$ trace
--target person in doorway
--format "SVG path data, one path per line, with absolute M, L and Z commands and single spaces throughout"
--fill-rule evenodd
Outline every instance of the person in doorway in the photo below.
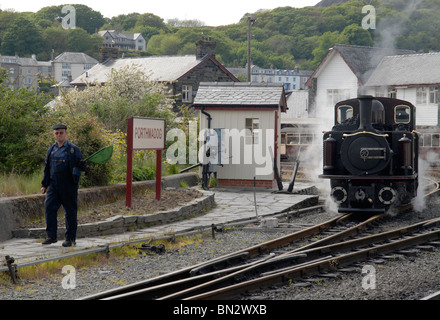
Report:
M 76 245 L 77 219 L 78 197 L 78 188 L 81 171 L 85 171 L 86 167 L 86 162 L 82 159 L 82 155 L 78 147 L 67 140 L 67 127 L 61 123 L 53 127 L 53 132 L 56 142 L 48 149 L 45 161 L 44 178 L 43 176 L 41 192 L 46 195 L 45 204 L 46 231 L 47 239 L 42 242 L 43 246 L 57 242 L 57 215 L 60 207 L 62 204 L 65 212 L 65 219 L 66 227 L 65 240 L 62 245 L 65 247 L 70 247 Z

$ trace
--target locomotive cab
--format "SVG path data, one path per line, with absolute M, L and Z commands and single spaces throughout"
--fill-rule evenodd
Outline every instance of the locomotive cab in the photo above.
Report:
M 418 159 L 418 136 L 413 130 L 415 122 L 415 107 L 408 102 L 401 100 L 386 98 L 374 98 L 370 96 L 361 96 L 357 99 L 353 99 L 340 102 L 335 106 L 335 125 L 331 131 L 324 133 L 323 149 L 324 153 L 323 162 L 323 173 L 320 178 L 330 179 L 332 197 L 339 206 L 339 212 L 367 211 L 372 212 L 384 212 L 392 205 L 409 202 L 416 194 L 418 179 L 417 175 Z

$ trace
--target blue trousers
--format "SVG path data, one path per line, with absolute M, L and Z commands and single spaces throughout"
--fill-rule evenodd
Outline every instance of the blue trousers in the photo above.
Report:
M 47 190 L 47 195 L 45 201 L 45 207 L 46 229 L 47 237 L 50 238 L 57 239 L 57 221 L 58 211 L 61 205 L 64 207 L 66 230 L 65 236 L 66 240 L 76 241 L 77 225 L 78 192 L 78 185 L 73 183 L 64 177 L 58 176 L 50 179 L 50 184 Z

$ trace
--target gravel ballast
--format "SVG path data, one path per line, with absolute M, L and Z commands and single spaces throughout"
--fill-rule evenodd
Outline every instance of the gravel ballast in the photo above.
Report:
M 113 259 L 96 266 L 75 268 L 75 288 L 67 289 L 63 288 L 64 275 L 61 270 L 51 277 L 34 280 L 21 280 L 19 286 L 13 286 L 4 281 L 0 287 L 0 300 L 61 300 L 76 299 L 95 293 L 153 277 L 199 263 L 244 248 L 285 235 L 286 232 L 269 232 L 245 231 L 237 228 L 233 228 L 221 233 L 217 233 L 215 240 L 206 234 L 202 243 L 189 244 L 178 249 L 167 250 L 164 254 L 145 254 L 132 258 Z M 397 255 L 394 259 L 369 261 L 353 266 L 349 272 L 339 272 L 331 277 L 314 276 L 307 281 L 303 278 L 277 287 L 242 296 L 241 299 L 252 300 L 400 300 L 419 299 L 440 289 L 440 248 L 430 251 L 421 251 L 414 256 Z M 407 213 L 387 219 L 380 227 L 382 229 L 393 228 L 422 221 L 439 216 L 437 208 L 440 203 L 438 198 L 430 200 L 430 206 L 421 213 Z M 301 224 L 314 224 L 331 218 L 332 214 L 323 212 L 303 215 L 294 218 L 291 222 Z M 365 289 L 363 284 L 371 273 L 361 273 L 364 266 L 368 266 L 369 272 L 374 269 L 376 278 L 375 287 Z

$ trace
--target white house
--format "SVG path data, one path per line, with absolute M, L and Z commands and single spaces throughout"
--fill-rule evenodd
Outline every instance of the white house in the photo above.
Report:
M 56 82 L 61 82 L 65 80 L 74 79 L 78 77 L 82 74 L 90 69 L 98 63 L 98 61 L 84 53 L 76 52 L 64 52 L 56 57 L 52 62 L 54 75 Z
M 384 56 L 414 53 L 413 51 L 378 48 L 337 44 L 331 49 L 320 65 L 309 79 L 306 85 L 310 88 L 309 103 L 310 112 L 309 113 L 311 117 L 318 117 L 328 119 L 328 125 L 331 126 L 333 121 L 333 106 L 338 102 L 345 99 L 354 98 L 361 94 L 364 86 Z
M 117 30 L 104 30 L 97 33 L 104 38 L 104 45 L 108 47 L 116 47 L 127 50 L 144 51 L 146 50 L 146 41 L 141 33 L 123 33 Z
M 384 58 L 373 73 L 366 84 L 368 94 L 379 96 L 386 96 L 409 101 L 416 106 L 417 110 L 416 126 L 437 126 L 439 123 L 439 107 L 440 97 L 439 93 L 440 85 L 440 52 L 435 53 L 417 54 L 390 56 Z

